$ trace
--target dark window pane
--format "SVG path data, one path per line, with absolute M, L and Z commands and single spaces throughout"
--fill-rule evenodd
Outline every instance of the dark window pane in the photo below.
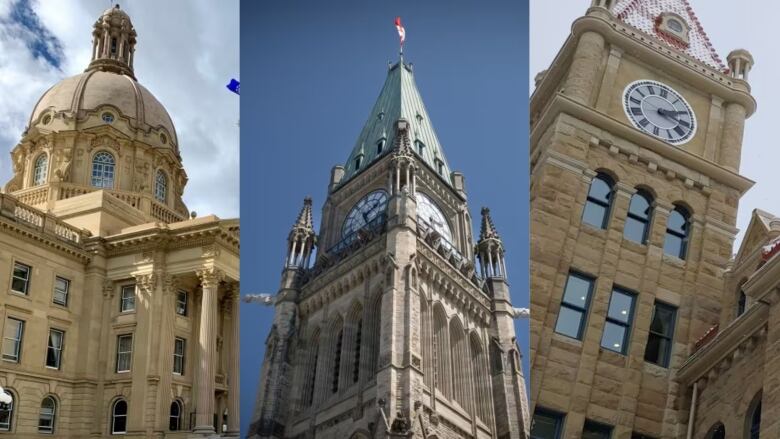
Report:
M 664 252 L 669 255 L 682 259 L 684 258 L 684 241 L 681 237 L 667 233 L 665 239 L 664 248 Z
M 671 346 L 670 340 L 658 336 L 654 334 L 650 334 L 648 341 L 647 348 L 646 346 L 645 360 L 663 367 L 668 367 L 670 358 Z
M 609 350 L 620 353 L 625 353 L 626 349 L 626 341 L 628 328 L 608 321 L 606 321 L 601 343 L 602 347 Z
M 667 229 L 685 235 L 687 231 L 687 219 L 679 210 L 675 209 L 670 214 L 668 220 Z
M 619 290 L 613 290 L 609 306 L 608 317 L 623 323 L 629 324 L 632 318 L 633 310 L 634 296 L 623 292 Z
M 737 316 L 741 316 L 745 311 L 746 305 L 746 296 L 744 292 L 740 291 L 739 295 L 738 304 Z
M 674 308 L 656 303 L 654 311 L 653 318 L 650 329 L 653 332 L 666 337 L 670 338 L 672 337 L 676 311 Z
M 584 222 L 598 228 L 606 229 L 606 219 L 608 210 L 607 207 L 596 204 L 590 201 L 586 202 L 583 214 L 583 222 Z
M 583 308 L 587 308 L 591 289 L 593 281 L 575 274 L 570 274 L 567 280 L 563 300 L 563 302 Z
M 570 337 L 580 339 L 580 329 L 582 325 L 583 313 L 580 311 L 573 310 L 562 305 L 558 318 L 555 331 L 559 333 Z
M 531 439 L 557 439 L 560 437 L 560 433 L 563 417 L 562 415 L 546 411 L 547 410 L 538 409 L 534 414 L 532 422 L 531 435 Z
M 584 428 L 582 434 L 582 439 L 608 439 L 611 437 L 612 427 L 602 424 L 591 421 L 586 420 Z
M 647 222 L 641 221 L 631 217 L 627 217 L 626 220 L 624 230 L 624 236 L 625 238 L 638 243 L 643 244 L 646 242 Z

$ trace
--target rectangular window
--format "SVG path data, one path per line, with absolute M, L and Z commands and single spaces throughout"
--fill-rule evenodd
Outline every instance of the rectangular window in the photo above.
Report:
M 613 427 L 608 425 L 588 420 L 586 420 L 582 434 L 581 439 L 610 439 L 612 433 Z
M 603 348 L 626 355 L 628 348 L 628 342 L 632 326 L 636 295 L 616 287 L 612 291 L 601 344 Z
M 559 439 L 561 436 L 561 432 L 563 424 L 564 415 L 560 413 L 537 407 L 533 416 L 531 428 L 531 439 Z
M 56 329 L 50 329 L 47 348 L 46 363 L 47 367 L 60 370 L 64 338 L 64 332 Z
M 132 356 L 132 350 L 133 334 L 126 334 L 117 336 L 117 346 L 116 369 L 116 373 L 128 372 L 131 370 Z
M 121 291 L 120 304 L 120 312 L 130 312 L 135 310 L 135 285 L 127 285 L 122 287 Z
M 654 306 L 649 335 L 645 353 L 645 361 L 656 364 L 665 368 L 669 366 L 671 356 L 677 309 L 674 307 L 657 301 Z
M 185 357 L 185 352 L 186 342 L 184 339 L 176 337 L 175 340 L 174 351 L 173 355 L 174 355 L 173 373 L 179 375 L 184 375 Z
M 21 350 L 25 321 L 9 318 L 6 321 L 3 339 L 3 349 L 2 356 L 3 360 L 18 363 L 20 360 Z
M 55 279 L 55 283 L 53 301 L 55 303 L 63 306 L 67 306 L 68 300 L 70 281 L 67 279 L 57 276 Z
M 30 266 L 16 262 L 14 266 L 12 277 L 12 282 L 11 287 L 12 291 L 22 294 L 27 295 L 29 291 L 30 277 L 33 269 Z
M 561 334 L 577 339 L 581 339 L 583 334 L 594 283 L 594 279 L 578 273 L 570 272 L 567 281 L 556 326 L 555 331 Z
M 178 315 L 185 316 L 187 315 L 187 305 L 188 293 L 185 291 L 178 291 L 176 298 L 176 312 Z

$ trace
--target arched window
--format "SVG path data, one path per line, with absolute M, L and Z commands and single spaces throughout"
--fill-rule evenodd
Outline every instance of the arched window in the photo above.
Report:
M 431 331 L 430 314 L 428 304 L 424 294 L 420 294 L 421 333 L 421 341 L 422 361 L 424 377 L 424 382 L 431 390 L 433 387 L 433 357 L 431 349 Z
M 113 188 L 115 171 L 115 160 L 113 155 L 104 151 L 98 153 L 93 157 L 92 168 L 92 186 L 99 188 Z
M 719 422 L 712 426 L 705 437 L 707 439 L 726 439 L 725 426 Z
M 40 408 L 38 430 L 41 433 L 45 433 L 50 434 L 54 433 L 56 410 L 56 401 L 52 396 L 48 396 L 42 400 Z
M 342 350 L 344 333 L 343 322 L 339 320 L 333 327 L 331 334 L 332 334 L 332 353 L 333 357 L 331 364 L 332 367 L 331 372 L 331 393 L 337 393 L 339 389 Z
M 166 203 L 167 199 L 167 192 L 168 182 L 166 174 L 162 170 L 158 170 L 156 174 L 155 181 L 155 198 L 162 203 Z
M 690 228 L 689 213 L 682 206 L 677 206 L 671 211 L 668 219 L 664 247 L 664 252 L 668 255 L 676 257 L 680 259 L 685 259 L 687 251 Z
M 471 414 L 473 413 L 472 407 L 473 399 L 471 392 L 470 383 L 472 382 L 471 367 L 471 363 L 464 329 L 460 321 L 457 317 L 453 317 L 450 323 L 450 349 L 452 373 L 452 384 L 451 384 L 453 399 L 458 402 L 461 407 Z
M 641 244 L 646 244 L 648 237 L 649 228 L 652 212 L 652 197 L 645 191 L 640 190 L 633 195 L 630 202 L 624 230 L 624 236 L 625 238 Z
M 590 187 L 584 209 L 582 220 L 586 223 L 601 229 L 606 229 L 608 224 L 611 210 L 611 205 L 613 198 L 613 189 L 614 183 L 612 179 L 605 174 L 598 174 L 593 180 Z
M 739 294 L 737 306 L 737 316 L 739 317 L 745 312 L 746 308 L 747 299 L 746 295 L 742 289 L 740 289 Z
M 174 400 L 171 404 L 170 408 L 169 427 L 169 431 L 177 431 L 181 430 L 182 426 L 182 406 L 180 401 Z
M 8 390 L 4 389 L 4 393 L 11 397 L 11 403 L 0 403 L 0 431 L 11 431 L 13 419 L 15 399 L 14 395 Z
M 354 331 L 355 330 L 353 347 L 354 357 L 352 369 L 353 372 L 352 377 L 352 382 L 356 384 L 359 380 L 360 374 L 360 360 L 361 354 L 362 336 L 362 332 L 363 322 L 361 318 L 356 324 Z
M 308 349 L 308 355 L 306 363 L 304 365 L 305 369 L 303 371 L 304 376 L 303 383 L 302 408 L 310 407 L 313 403 L 314 399 L 317 371 L 318 371 L 319 351 L 319 342 L 320 334 L 319 330 L 316 330 L 311 338 L 307 347 Z
M 48 155 L 44 153 L 44 154 L 39 155 L 34 164 L 33 183 L 34 186 L 38 186 L 44 184 L 46 180 L 48 167 Z
M 112 407 L 111 434 L 122 434 L 126 433 L 127 429 L 127 419 L 128 407 L 127 403 L 124 399 L 120 399 L 115 401 Z
M 749 421 L 749 439 L 759 439 L 760 435 L 761 423 L 761 414 L 762 406 L 759 398 L 758 402 L 753 409 L 749 414 L 748 423 Z
M 474 369 L 474 390 L 476 410 L 475 411 L 477 417 L 483 421 L 486 425 L 491 425 L 491 406 L 492 402 L 490 396 L 490 381 L 488 377 L 488 371 L 489 365 L 486 357 L 486 353 L 482 346 L 482 343 L 476 333 L 472 333 L 470 339 L 471 363 Z

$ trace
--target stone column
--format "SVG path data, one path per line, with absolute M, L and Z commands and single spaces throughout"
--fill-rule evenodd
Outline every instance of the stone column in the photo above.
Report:
M 157 431 L 167 431 L 169 424 L 169 417 L 172 400 L 170 396 L 173 382 L 173 357 L 175 334 L 175 306 L 177 286 L 175 277 L 166 274 L 163 279 L 163 283 L 161 311 L 161 330 L 158 334 L 159 346 L 159 356 L 158 360 L 160 380 L 158 390 L 158 417 L 156 427 Z
M 232 291 L 227 300 L 230 300 L 230 315 L 231 319 L 229 351 L 228 352 L 228 397 L 227 405 L 228 411 L 227 436 L 233 436 L 238 437 L 240 432 L 240 419 L 239 415 L 240 409 L 240 354 L 240 327 L 239 284 L 237 283 L 232 286 Z
M 604 55 L 605 41 L 603 37 L 599 34 L 594 32 L 586 32 L 580 38 L 572 62 L 568 77 L 565 82 L 564 94 L 570 97 L 580 103 L 587 105 L 591 104 L 592 96 L 594 92 L 598 92 L 598 77 Z
M 199 340 L 198 350 L 199 349 L 197 373 L 197 388 L 195 397 L 196 409 L 196 418 L 195 433 L 211 434 L 215 432 L 213 424 L 215 368 L 216 361 L 214 354 L 216 347 L 218 299 L 218 286 L 224 275 L 220 270 L 213 267 L 199 270 L 197 274 L 201 282 L 202 289 Z
M 741 156 L 741 152 L 746 114 L 746 109 L 741 105 L 733 102 L 726 105 L 720 149 L 720 158 L 719 163 L 726 168 L 735 172 L 739 171 Z

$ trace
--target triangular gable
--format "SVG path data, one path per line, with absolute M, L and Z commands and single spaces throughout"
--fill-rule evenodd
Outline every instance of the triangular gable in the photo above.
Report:
M 771 222 L 775 216 L 755 208 L 752 214 L 750 222 L 737 254 L 734 265 L 738 266 L 751 254 L 759 247 L 762 247 L 767 244 L 771 236 Z
M 692 8 L 687 0 L 619 0 L 612 11 L 623 22 L 657 39 L 697 60 L 719 71 L 724 72 L 728 70 L 718 55 Z M 685 19 L 690 30 L 688 36 L 689 41 L 687 45 L 658 31 L 658 18 L 664 13 L 673 13 Z

